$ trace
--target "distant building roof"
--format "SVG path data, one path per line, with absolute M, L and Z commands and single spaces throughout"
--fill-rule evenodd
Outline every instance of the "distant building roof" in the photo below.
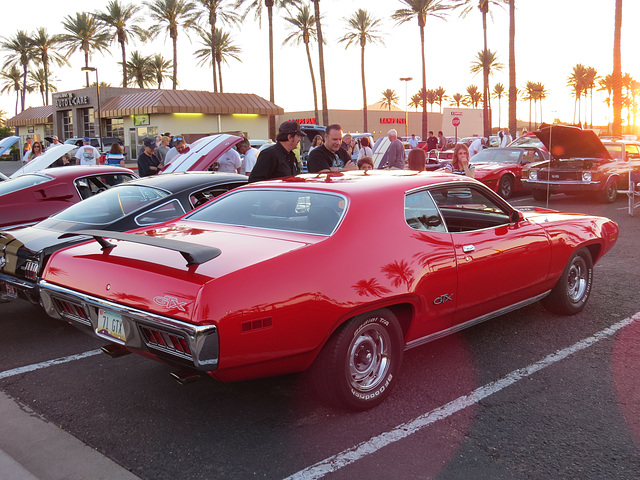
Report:
M 201 113 L 210 114 L 245 114 L 280 115 L 285 112 L 282 108 L 254 94 L 230 93 L 217 93 L 202 91 L 178 90 L 144 90 L 135 93 L 126 94 L 110 98 L 101 107 L 101 117 L 118 117 L 137 114 Z
M 14 127 L 51 123 L 53 122 L 53 116 L 54 108 L 51 104 L 46 106 L 31 107 L 21 112 L 17 115 L 7 121 L 7 126 Z

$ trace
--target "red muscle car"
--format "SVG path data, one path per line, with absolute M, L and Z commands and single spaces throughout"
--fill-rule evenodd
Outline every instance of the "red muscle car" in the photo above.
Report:
M 310 370 L 311 384 L 327 402 L 349 409 L 367 409 L 383 401 L 397 382 L 404 351 L 537 301 L 555 313 L 574 314 L 583 309 L 592 289 L 594 263 L 613 247 L 618 235 L 618 225 L 607 218 L 535 208 L 517 210 L 481 183 L 463 176 L 427 172 L 389 171 L 305 175 L 251 184 L 231 191 L 176 220 L 128 233 L 86 231 L 94 240 L 52 254 L 40 283 L 43 304 L 50 315 L 70 322 L 109 342 L 106 350 L 114 355 L 135 352 L 179 367 L 175 375 L 184 381 L 205 373 L 221 381 L 234 381 Z

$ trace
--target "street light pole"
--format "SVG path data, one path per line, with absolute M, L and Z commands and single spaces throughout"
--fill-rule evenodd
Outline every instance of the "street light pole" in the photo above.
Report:
M 103 141 L 102 131 L 101 118 L 100 92 L 99 86 L 98 69 L 95 67 L 91 67 L 87 66 L 80 69 L 85 72 L 94 71 L 96 75 L 97 102 L 97 110 L 98 130 L 98 134 L 99 136 L 98 141 L 100 150 L 102 153 Z
M 405 78 L 400 78 L 400 81 L 404 81 L 405 83 L 405 133 L 405 137 L 408 137 L 408 82 L 412 80 L 412 77 L 407 77 Z

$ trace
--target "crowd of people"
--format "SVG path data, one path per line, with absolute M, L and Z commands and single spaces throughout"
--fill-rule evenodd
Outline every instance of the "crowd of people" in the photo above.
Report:
M 296 151 L 305 135 L 297 121 L 285 121 L 279 127 L 275 144 L 261 152 L 251 146 L 249 139 L 245 138 L 218 158 L 211 169 L 216 171 L 242 174 L 249 177 L 249 182 L 292 176 L 301 173 L 301 165 Z M 323 135 L 317 135 L 311 140 L 307 160 L 307 172 L 312 173 L 322 173 L 374 169 L 376 164 L 373 159 L 380 139 L 373 146 L 367 136 L 359 136 L 357 140 L 352 134 L 344 133 L 340 124 L 328 125 Z M 408 169 L 414 171 L 425 171 L 429 152 L 441 152 L 451 147 L 441 130 L 436 137 L 433 131 L 429 131 L 425 144 L 419 144 L 419 140 L 414 133 L 407 140 L 409 150 L 408 157 L 405 152 L 405 144 L 399 139 L 396 129 L 390 129 L 387 134 L 388 144 L 382 157 L 377 161 L 379 169 Z M 162 135 L 144 138 L 136 158 L 139 177 L 155 175 L 182 155 L 187 154 L 192 149 L 183 135 L 172 136 L 168 132 Z M 101 164 L 124 167 L 126 158 L 121 144 L 114 142 L 103 156 L 90 142 L 90 138 L 84 137 L 82 146 L 78 148 L 73 158 L 68 155 L 62 156 L 55 164 L 97 165 Z M 475 172 L 471 160 L 487 143 L 485 137 L 478 137 L 468 146 L 460 142 L 455 145 L 452 159 L 441 170 L 474 178 Z M 45 151 L 43 144 L 29 136 L 26 140 L 23 152 L 23 162 L 28 163 Z M 499 132 L 501 146 L 505 146 L 512 141 L 507 128 Z M 48 149 L 60 144 L 58 138 L 53 136 Z

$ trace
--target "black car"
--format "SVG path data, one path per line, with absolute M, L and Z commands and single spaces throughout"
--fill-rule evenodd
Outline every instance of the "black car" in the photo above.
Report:
M 534 132 L 536 137 L 540 139 L 552 156 L 550 161 L 532 163 L 524 167 L 522 174 L 523 184 L 531 190 L 535 200 L 545 200 L 551 193 L 580 194 L 593 194 L 602 202 L 611 203 L 616 200 L 618 189 L 627 189 L 629 184 L 629 174 L 640 171 L 640 151 L 636 142 L 603 141 L 592 131 L 570 126 L 553 125 Z
M 7 231 L 0 231 L 0 296 L 11 299 L 20 298 L 39 304 L 38 281 L 48 259 L 53 252 L 67 246 L 86 241 L 88 236 L 69 235 L 76 231 L 95 229 L 121 232 L 174 219 L 220 195 L 247 182 L 247 176 L 227 173 L 189 172 L 159 175 L 142 178 L 118 185 L 74 205 L 30 227 Z

